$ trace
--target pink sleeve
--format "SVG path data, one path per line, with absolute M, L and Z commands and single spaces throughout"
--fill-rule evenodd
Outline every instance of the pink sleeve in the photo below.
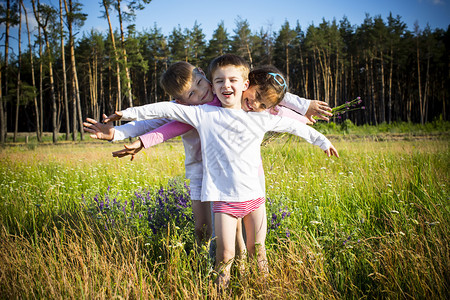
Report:
M 194 128 L 192 126 L 178 121 L 172 121 L 157 128 L 139 137 L 144 146 L 144 148 L 148 148 L 152 146 L 156 145 L 170 139 L 181 135 Z M 206 105 L 219 106 L 222 105 L 216 96 L 211 102 Z
M 183 134 L 194 128 L 192 126 L 181 122 L 173 121 L 163 125 L 158 128 L 143 135 L 139 137 L 144 146 L 144 148 L 148 148 L 155 145 L 163 142 L 170 139 Z
M 287 117 L 298 121 L 304 124 L 306 124 L 309 122 L 308 118 L 307 118 L 300 114 L 288 108 L 281 106 L 277 106 L 271 109 L 270 108 L 270 113 L 274 115 L 277 115 L 283 117 Z

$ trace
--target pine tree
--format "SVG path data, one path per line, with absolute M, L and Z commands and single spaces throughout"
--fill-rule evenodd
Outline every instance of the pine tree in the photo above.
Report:
M 230 52 L 231 48 L 231 41 L 227 32 L 223 21 L 221 21 L 216 29 L 213 34 L 211 39 L 208 44 L 205 51 L 205 60 L 208 62 L 214 58 Z

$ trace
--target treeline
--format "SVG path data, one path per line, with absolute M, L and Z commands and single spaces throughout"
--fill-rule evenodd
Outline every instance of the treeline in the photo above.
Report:
M 245 18 L 237 18 L 232 32 L 228 32 L 223 22 L 219 23 L 210 40 L 206 40 L 201 26 L 196 22 L 192 28 L 175 27 L 167 37 L 157 25 L 139 32 L 133 25 L 135 12 L 148 4 L 151 0 L 120 1 L 102 0 L 99 6 L 110 29 L 106 34 L 91 29 L 88 33 L 82 25 L 87 15 L 82 12 L 82 5 L 76 0 L 59 0 L 59 6 L 55 7 L 35 0 L 25 3 L 21 0 L 5 0 L 0 12 L 6 31 L 2 38 L 5 50 L 1 59 L 0 79 L 1 85 L 0 93 L 1 141 L 5 142 L 6 131 L 14 131 L 14 139 L 18 131 L 35 131 L 39 141 L 43 131 L 52 131 L 54 143 L 59 133 L 66 133 L 66 138 L 75 140 L 79 134 L 83 137 L 81 122 L 87 116 L 100 119 L 102 113 L 108 114 L 116 110 L 170 99 L 159 86 L 159 77 L 172 62 L 185 60 L 206 70 L 211 59 L 224 53 L 234 53 L 245 57 L 252 67 L 268 64 L 276 65 L 285 75 L 289 83 L 290 91 L 306 98 L 326 101 L 333 107 L 360 96 L 363 100 L 366 110 L 343 115 L 358 124 L 376 124 L 403 121 L 424 123 L 437 118 L 448 119 L 448 99 L 450 92 L 450 25 L 447 30 L 415 27 L 411 31 L 399 16 L 389 15 L 385 20 L 380 17 L 367 15 L 362 25 L 352 25 L 348 19 L 326 21 L 305 28 L 285 22 L 277 31 L 266 27 L 254 32 Z M 10 39 L 25 41 L 26 47 L 10 53 Z M 119 29 L 112 28 L 111 18 L 118 18 Z M 18 27 L 18 36 L 10 36 L 10 27 Z M 31 19 L 39 25 L 32 37 Z

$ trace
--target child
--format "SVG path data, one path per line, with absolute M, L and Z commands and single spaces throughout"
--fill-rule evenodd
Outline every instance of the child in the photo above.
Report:
M 208 241 L 212 231 L 211 219 L 208 213 L 209 203 L 200 201 L 200 196 L 202 176 L 200 141 L 197 132 L 189 125 L 174 121 L 169 124 L 167 119 L 144 120 L 130 123 L 113 128 L 111 123 L 103 124 L 89 118 L 88 123 L 84 123 L 85 130 L 93 134 L 90 137 L 109 140 L 119 140 L 144 134 L 145 132 L 152 131 L 140 137 L 138 144 L 134 143 L 122 150 L 114 152 L 114 156 L 121 157 L 132 154 L 132 158 L 144 147 L 146 148 L 176 136 L 183 134 L 182 138 L 185 149 L 185 162 L 186 178 L 190 180 L 191 195 L 195 226 L 196 239 L 198 243 Z M 214 100 L 210 83 L 201 69 L 197 68 L 186 62 L 178 62 L 171 65 L 161 78 L 161 84 L 167 93 L 174 97 L 178 103 L 189 105 L 196 105 L 206 103 L 214 105 L 219 105 L 217 98 L 215 103 L 210 103 Z M 325 102 L 307 100 L 291 94 L 287 94 L 282 104 L 291 109 L 283 108 L 278 109 L 278 114 L 298 119 L 300 115 L 291 110 L 297 111 L 307 116 L 302 122 L 310 121 L 315 122 L 312 115 L 327 120 L 331 110 Z M 254 107 L 242 106 L 246 110 L 261 110 L 256 103 Z M 254 104 L 253 93 L 248 98 Z M 243 245 L 242 241 L 238 244 Z
M 216 269 L 220 275 L 217 280 L 219 284 L 228 284 L 231 264 L 234 254 L 234 247 L 237 219 L 243 217 L 247 238 L 247 249 L 250 256 L 256 255 L 256 245 L 260 245 L 257 255 L 258 264 L 263 271 L 267 268 L 264 244 L 267 226 L 265 217 L 264 192 L 259 182 L 260 144 L 266 131 L 290 132 L 297 135 L 322 148 L 328 156 L 338 155 L 337 151 L 325 137 L 313 129 L 303 124 L 292 122 L 287 119 L 265 113 L 245 112 L 241 107 L 242 94 L 248 87 L 248 65 L 242 58 L 232 55 L 224 55 L 213 60 L 210 73 L 213 80 L 213 89 L 223 107 L 205 105 L 197 106 L 185 106 L 166 102 L 147 105 L 137 108 L 130 108 L 116 114 L 130 120 L 150 118 L 167 117 L 190 124 L 197 129 L 203 146 L 202 153 L 203 164 L 202 201 L 213 201 L 217 242 Z M 266 83 L 271 85 L 277 96 L 273 101 L 267 101 L 267 107 L 274 106 L 281 100 L 287 89 L 284 79 L 280 74 L 272 73 Z

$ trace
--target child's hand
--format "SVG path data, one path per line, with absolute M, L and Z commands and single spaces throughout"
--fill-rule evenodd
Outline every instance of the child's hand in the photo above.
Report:
M 105 116 L 107 115 L 103 115 L 103 121 L 101 122 L 107 123 L 120 120 L 122 118 L 123 114 L 121 111 L 115 111 L 115 113 L 107 117 Z
M 316 117 L 326 121 L 330 121 L 328 117 L 332 117 L 331 109 L 327 103 L 322 101 L 314 100 L 313 99 L 310 103 L 309 107 L 305 115 L 313 124 L 317 121 L 312 117 Z
M 90 137 L 95 139 L 108 140 L 110 141 L 113 140 L 115 130 L 112 124 L 113 123 L 105 123 L 107 124 L 100 123 L 95 120 L 90 118 L 86 118 L 87 122 L 83 122 L 84 130 L 86 132 L 87 132 L 91 133 Z M 107 118 L 105 114 L 103 114 L 103 118 Z
M 131 161 L 133 160 L 135 155 L 143 148 L 143 145 L 140 139 L 136 140 L 136 141 L 129 145 L 124 145 L 124 149 L 118 151 L 112 152 L 113 157 L 117 157 L 121 158 L 126 156 L 131 155 Z
M 327 155 L 329 157 L 335 155 L 333 156 L 339 157 L 338 151 L 334 148 L 335 147 L 331 145 L 329 149 L 328 147 L 328 149 L 324 151 Z

